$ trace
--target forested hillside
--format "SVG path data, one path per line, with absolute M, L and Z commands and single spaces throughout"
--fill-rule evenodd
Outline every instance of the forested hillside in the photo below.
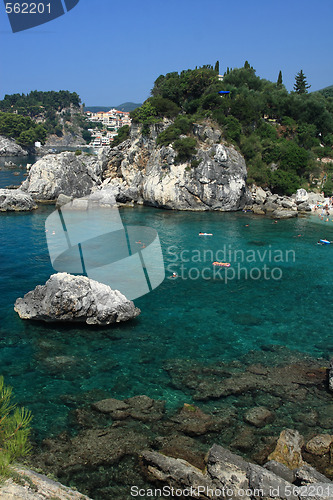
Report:
M 131 113 L 132 120 L 143 123 L 143 134 L 149 134 L 149 124 L 161 121 L 164 117 L 171 118 L 175 121 L 156 139 L 159 144 L 167 145 L 171 143 L 178 152 L 179 161 L 190 160 L 196 150 L 196 140 L 193 134 L 193 124 L 207 120 L 213 123 L 222 130 L 224 139 L 235 144 L 245 157 L 248 169 L 248 182 L 257 184 L 282 194 L 290 194 L 301 186 L 318 187 L 326 174 L 327 181 L 325 188 L 330 189 L 331 173 L 327 163 L 323 163 L 317 159 L 332 157 L 333 133 L 333 98 L 319 93 L 308 93 L 309 85 L 303 72 L 299 71 L 296 76 L 294 90 L 289 93 L 283 84 L 281 71 L 277 78 L 277 82 L 273 82 L 260 78 L 253 67 L 246 61 L 243 68 L 225 70 L 222 82 L 217 61 L 215 67 L 208 65 L 196 69 L 170 73 L 158 77 L 151 92 L 151 96 L 142 106 Z M 230 91 L 220 96 L 219 91 Z M 192 168 L 196 167 L 196 162 L 192 160 Z
M 0 102 L 0 134 L 15 138 L 18 143 L 24 146 L 31 146 L 37 140 L 43 143 L 50 134 L 54 134 L 61 138 L 64 134 L 81 134 L 85 140 L 89 141 L 91 136 L 87 130 L 88 126 L 82 114 L 81 102 L 77 93 L 72 93 L 68 91 L 61 91 L 57 92 L 53 91 L 45 92 L 33 91 L 28 94 L 19 94 L 5 95 L 4 99 Z

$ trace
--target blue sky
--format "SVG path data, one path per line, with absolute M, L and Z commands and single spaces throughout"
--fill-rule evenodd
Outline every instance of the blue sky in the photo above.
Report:
M 76 91 L 87 105 L 116 105 L 126 101 L 141 102 L 148 97 L 154 81 L 161 74 L 191 68 L 205 64 L 214 64 L 219 59 L 221 73 L 228 67 L 241 67 L 247 59 L 260 76 L 276 82 L 280 68 L 287 89 L 292 90 L 295 74 L 302 68 L 313 91 L 333 84 L 333 33 L 332 29 L 333 9 L 333 0 L 233 0 L 229 2 L 222 0 L 144 0 L 140 2 L 132 0 L 80 0 L 79 4 L 65 15 L 40 27 L 13 34 L 2 2 L 0 6 L 0 99 L 6 94 L 28 92 L 32 90 L 65 90 Z

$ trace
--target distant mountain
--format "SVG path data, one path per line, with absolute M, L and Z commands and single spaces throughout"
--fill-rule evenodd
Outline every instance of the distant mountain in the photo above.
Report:
M 116 109 L 120 111 L 130 112 L 139 107 L 143 104 L 140 103 L 127 102 L 116 106 L 86 106 L 83 110 L 88 111 L 95 113 L 101 111 L 106 112 L 110 110 L 111 109 Z
M 333 85 L 326 87 L 318 91 L 318 92 L 322 94 L 326 97 L 333 97 Z

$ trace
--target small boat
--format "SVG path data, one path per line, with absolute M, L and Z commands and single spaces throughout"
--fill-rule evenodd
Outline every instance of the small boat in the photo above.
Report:
M 231 266 L 231 264 L 229 263 L 217 262 L 213 262 L 213 266 L 227 267 L 227 268 Z
M 201 232 L 200 231 L 199 236 L 213 236 L 213 234 L 211 233 Z
M 320 239 L 320 241 L 319 239 L 320 243 L 325 244 L 330 244 L 331 242 L 325 239 Z

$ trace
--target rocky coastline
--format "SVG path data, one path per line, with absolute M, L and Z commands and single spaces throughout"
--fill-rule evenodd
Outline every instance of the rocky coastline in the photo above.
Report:
M 26 156 L 28 155 L 28 151 L 17 144 L 15 140 L 4 136 L 0 136 L 0 157 L 5 156 Z
M 136 396 L 120 400 L 106 394 L 104 399 L 96 399 L 96 394 L 87 394 L 78 405 L 72 395 L 63 396 L 64 403 L 71 401 L 70 423 L 76 432 L 72 435 L 66 433 L 44 440 L 32 456 L 32 462 L 46 473 L 53 473 L 63 484 L 75 484 L 80 491 L 97 500 L 108 498 L 129 499 L 132 484 L 144 489 L 170 487 L 184 489 L 205 486 L 213 490 L 224 488 L 263 489 L 264 495 L 227 496 L 226 498 L 270 499 L 287 499 L 285 492 L 297 487 L 313 484 L 333 486 L 333 439 L 331 423 L 332 393 L 328 392 L 330 362 L 291 352 L 281 347 L 273 347 L 265 352 L 250 352 L 239 361 L 207 366 L 188 360 L 171 360 L 162 367 L 169 373 L 172 385 L 186 393 L 189 401 L 176 410 L 168 411 L 164 401 L 155 400 L 145 395 Z M 203 493 L 189 498 L 225 498 Z M 269 486 L 278 488 L 279 494 L 269 494 Z M 308 497 L 294 495 L 295 499 Z
M 194 132 L 199 145 L 194 166 L 188 161 L 178 165 L 176 158 L 176 151 L 170 146 L 157 146 L 156 141 L 157 135 L 168 126 L 169 121 L 165 119 L 165 123 L 152 125 L 149 138 L 142 136 L 140 126 L 132 125 L 130 138 L 114 148 L 107 147 L 100 150 L 97 156 L 86 153 L 78 155 L 72 152 L 45 155 L 29 168 L 28 177 L 18 189 L 31 196 L 36 203 L 56 203 L 59 196 L 67 196 L 72 199 L 86 196 L 97 190 L 102 191 L 106 189 L 112 193 L 118 203 L 127 205 L 142 204 L 165 209 L 201 211 L 250 211 L 257 215 L 265 215 L 278 219 L 296 217 L 300 214 L 309 213 L 315 204 L 325 202 L 322 194 L 308 193 L 302 188 L 291 196 L 280 196 L 258 186 L 247 186 L 246 181 L 247 174 L 245 160 L 234 147 L 221 142 L 221 132 L 210 125 L 195 125 Z

